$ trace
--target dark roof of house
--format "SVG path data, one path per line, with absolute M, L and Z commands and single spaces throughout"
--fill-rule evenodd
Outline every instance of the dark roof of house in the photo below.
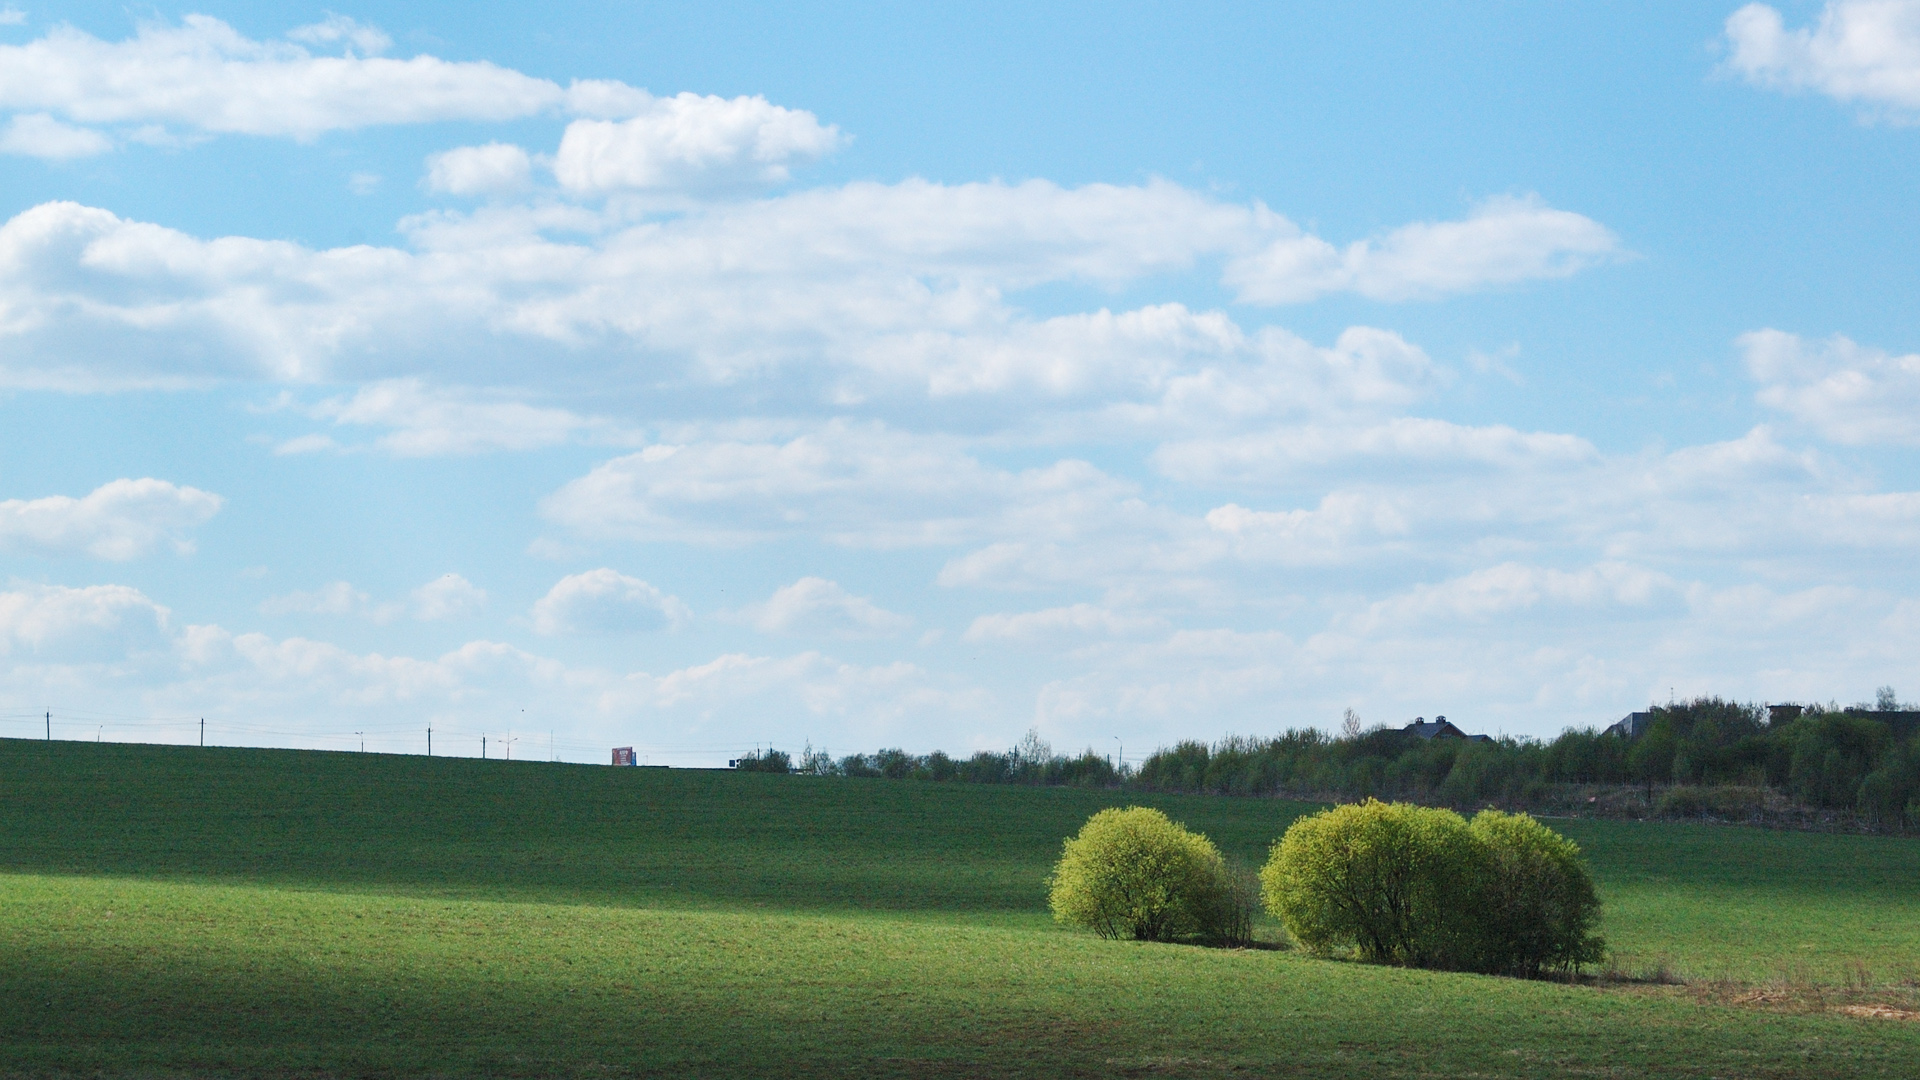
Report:
M 1442 738 L 1469 738 L 1466 733 L 1450 722 L 1449 723 L 1444 716 L 1440 716 L 1429 722 L 1422 718 L 1418 718 L 1402 730 L 1409 733 L 1425 739 Z
M 1606 729 L 1602 734 L 1615 734 L 1630 738 L 1638 737 L 1651 724 L 1652 712 L 1632 712 Z

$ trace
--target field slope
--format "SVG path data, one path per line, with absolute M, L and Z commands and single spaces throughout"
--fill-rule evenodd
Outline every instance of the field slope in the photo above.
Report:
M 1042 880 L 1062 838 L 1098 807 L 1134 800 L 1158 805 L 1251 862 L 1304 806 L 1282 802 L 339 754 L 0 741 L 0 1074 L 108 1076 L 311 1075 L 1428 1076 L 1915 1076 L 1920 1023 L 1703 1003 L 1695 993 L 1559 985 L 1366 967 L 1269 950 L 1234 952 L 1105 942 L 1054 927 L 1044 912 Z M 1702 826 L 1563 823 L 1589 851 L 1609 905 L 1606 934 L 1629 959 L 1747 983 L 1898 980 L 1920 967 L 1920 844 L 1901 839 L 1774 833 Z

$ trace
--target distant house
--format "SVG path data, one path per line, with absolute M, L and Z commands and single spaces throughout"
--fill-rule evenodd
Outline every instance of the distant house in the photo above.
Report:
M 1769 725 L 1775 725 L 1790 722 L 1800 717 L 1804 711 L 1804 706 L 1789 704 L 1767 705 Z
M 1442 716 L 1437 716 L 1431 723 L 1421 716 L 1402 730 L 1423 739 L 1460 739 L 1479 742 L 1493 742 L 1492 737 L 1483 734 L 1469 735 Z
M 1644 733 L 1652 723 L 1652 712 L 1631 712 L 1619 721 L 1606 728 L 1603 734 L 1620 736 L 1630 739 L 1635 738 Z
M 1443 716 L 1437 716 L 1432 722 L 1426 721 L 1424 717 L 1420 717 L 1403 729 L 1407 733 L 1429 740 L 1437 738 L 1466 738 L 1466 733 L 1451 723 Z

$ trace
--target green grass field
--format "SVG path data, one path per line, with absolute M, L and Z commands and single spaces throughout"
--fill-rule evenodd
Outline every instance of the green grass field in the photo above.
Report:
M 1920 966 L 1920 842 L 1667 824 L 1556 822 L 1587 849 L 1608 905 L 1605 932 L 1630 970 L 1663 962 L 1693 977 L 1791 989 L 1792 1008 L 1723 1004 L 1743 995 L 1688 987 L 1577 986 L 1378 968 L 1271 950 L 1226 951 L 1102 941 L 1051 924 L 1041 882 L 1062 841 L 1096 808 L 1130 801 L 1155 804 L 1251 863 L 1305 806 L 1272 801 L 335 754 L 0 741 L 0 1072 L 16 1075 L 158 1076 L 745 1075 L 814 1076 L 1920 1076 L 1920 1023 L 1823 1012 L 1826 985 L 1895 996 Z

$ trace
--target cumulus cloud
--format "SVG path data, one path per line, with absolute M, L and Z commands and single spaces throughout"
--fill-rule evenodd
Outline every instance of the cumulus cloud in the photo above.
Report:
M 1317 507 L 1306 509 L 1257 511 L 1230 502 L 1206 513 L 1205 522 L 1214 531 L 1231 539 L 1233 549 L 1240 557 L 1279 561 L 1287 564 L 1346 563 L 1368 556 L 1377 557 L 1379 544 L 1408 536 L 1411 531 L 1405 511 L 1392 495 L 1339 491 L 1326 494 Z
M 852 743 L 847 749 L 872 747 L 882 741 L 901 742 L 904 736 L 923 740 L 931 724 L 955 731 L 963 721 L 975 725 L 998 712 L 993 695 L 980 688 L 944 679 L 915 664 L 898 661 L 868 666 L 845 662 L 814 650 L 782 658 L 730 652 L 709 662 L 661 674 L 633 673 L 601 698 L 609 707 L 645 714 L 678 717 L 693 730 L 761 731 L 764 736 L 783 733 L 790 746 L 799 742 L 807 727 L 828 720 L 837 736 Z M 772 733 L 766 720 L 751 728 L 732 718 L 750 715 L 783 717 Z
M 1862 346 L 1840 334 L 1817 344 L 1791 333 L 1767 329 L 1743 334 L 1738 341 L 1750 374 L 1760 386 L 1756 398 L 1763 404 L 1794 417 L 1828 440 L 1849 445 L 1920 445 L 1920 354 L 1893 355 L 1883 350 Z
M 260 604 L 259 611 L 269 615 L 308 614 L 339 615 L 360 615 L 377 622 L 390 622 L 401 612 L 397 604 L 375 605 L 368 594 L 343 581 L 336 581 L 311 591 L 298 590 L 269 597 Z
M 1067 638 L 1131 636 L 1167 628 L 1166 620 L 1157 617 L 1120 614 L 1106 608 L 1084 603 L 1027 612 L 990 614 L 976 617 L 962 637 L 967 641 L 984 641 L 1041 642 Z
M 685 604 L 648 583 L 605 567 L 561 578 L 531 609 L 534 631 L 543 635 L 582 634 L 613 634 L 649 631 L 679 625 L 692 616 Z
M 1586 608 L 1606 606 L 1646 608 L 1662 599 L 1678 601 L 1685 595 L 1681 584 L 1667 575 L 1635 565 L 1611 562 L 1571 571 L 1506 562 L 1435 584 L 1420 584 L 1408 592 L 1372 604 L 1353 623 L 1359 628 L 1398 627 L 1436 619 L 1446 621 L 1482 621 L 1548 606 Z
M 331 13 L 325 20 L 293 29 L 287 33 L 287 39 L 313 45 L 344 45 L 366 55 L 378 55 L 392 46 L 392 39 L 376 27 L 360 23 L 349 17 Z
M 1400 227 L 1374 240 L 1356 241 L 1342 250 L 1317 237 L 1294 232 L 1228 264 L 1224 281 L 1238 290 L 1242 301 L 1257 303 L 1297 303 L 1348 290 L 1380 301 L 1431 298 L 1497 285 L 1564 277 L 1623 253 L 1620 241 L 1609 229 L 1582 215 L 1548 206 L 1536 196 L 1495 198 L 1482 203 L 1465 221 L 1423 222 Z
M 75 664 L 108 663 L 128 660 L 141 653 L 169 646 L 170 612 L 136 589 L 119 585 L 98 585 L 81 588 L 18 584 L 0 594 L 0 654 L 22 661 Z
M 657 444 L 602 464 L 542 501 L 546 518 L 591 538 L 744 543 L 802 534 L 850 547 L 891 548 L 957 543 L 1015 527 L 1037 536 L 1066 534 L 1110 517 L 1114 503 L 1132 487 L 1081 461 L 1069 460 L 1016 472 L 987 466 L 963 451 L 956 439 L 898 433 L 879 426 L 832 422 L 785 441 L 716 440 L 685 444 Z
M 1746 4 L 1729 17 L 1724 28 L 1730 51 L 1726 67 L 1756 85 L 1785 90 L 1809 90 L 1906 120 L 1920 116 L 1920 4 L 1910 0 L 1828 0 L 1813 26 L 1789 30 L 1777 8 L 1757 3 Z
M 458 195 L 487 195 L 516 193 L 528 187 L 532 178 L 533 162 L 531 156 L 519 146 L 494 142 L 480 146 L 462 147 L 429 156 L 427 160 L 428 171 L 424 183 L 429 190 Z
M 880 608 L 867 598 L 850 593 L 834 581 L 810 575 L 777 589 L 766 602 L 744 609 L 739 614 L 760 631 L 766 633 L 823 633 L 845 636 L 888 634 L 904 629 L 912 624 L 912 619 Z
M 112 140 L 93 130 L 66 124 L 44 113 L 14 115 L 0 134 L 0 152 L 52 161 L 62 161 L 101 154 L 113 148 Z
M 406 379 L 374 381 L 347 397 L 326 399 L 305 410 L 311 415 L 344 426 L 367 426 L 389 429 L 374 445 L 401 458 L 536 449 L 582 439 L 603 442 L 631 442 L 631 437 L 610 421 L 581 416 L 565 409 L 536 406 L 501 395 L 427 386 L 421 379 Z M 279 452 L 293 453 L 340 448 L 332 438 L 308 435 L 280 445 Z
M 1335 424 L 1319 422 L 1240 434 L 1169 440 L 1155 449 L 1150 460 L 1161 474 L 1185 482 L 1218 485 L 1243 485 L 1290 481 L 1308 472 L 1323 476 L 1366 467 L 1406 470 L 1471 468 L 1485 470 L 1562 469 L 1601 461 L 1596 447 L 1579 436 L 1547 432 L 1522 432 L 1503 425 L 1470 426 L 1426 418 L 1406 417 Z
M 1015 470 L 986 463 L 961 439 L 832 420 L 777 438 L 730 438 L 718 432 L 646 448 L 602 463 L 541 501 L 541 514 L 576 540 L 746 544 L 816 542 L 881 551 L 917 548 L 949 553 L 935 580 L 943 586 L 1024 590 L 1097 587 L 1136 605 L 1153 596 L 1182 605 L 1243 603 L 1236 580 L 1256 568 L 1321 567 L 1353 570 L 1505 559 L 1538 550 L 1574 551 L 1614 560 L 1675 558 L 1760 560 L 1801 557 L 1830 542 L 1811 511 L 1821 500 L 1861 498 L 1853 480 L 1817 453 L 1783 444 L 1764 426 L 1731 440 L 1661 452 L 1608 457 L 1578 438 L 1465 427 L 1371 435 L 1336 445 L 1333 467 L 1294 466 L 1282 457 L 1268 467 L 1203 468 L 1205 459 L 1162 463 L 1180 485 L 1178 498 L 1070 457 Z M 1912 526 L 1903 500 L 1860 506 L 1853 542 L 1884 551 Z M 1236 492 L 1204 509 L 1187 505 L 1204 484 Z
M 329 131 L 456 120 L 500 121 L 553 113 L 574 115 L 551 164 L 561 188 L 585 196 L 632 190 L 716 190 L 785 182 L 792 168 L 834 151 L 846 138 L 807 111 L 777 106 L 758 96 L 727 99 L 690 93 L 661 98 L 614 80 L 578 80 L 567 86 L 483 61 L 453 62 L 422 54 L 405 60 L 381 56 L 393 43 L 380 29 L 339 15 L 289 31 L 284 40 L 252 40 L 209 15 L 188 15 L 178 24 L 143 22 L 132 38 L 107 42 L 65 25 L 28 44 L 0 46 L 0 109 L 18 113 L 0 140 L 1 151 L 58 159 L 102 153 L 114 143 L 98 126 L 133 126 L 129 136 L 148 141 L 172 139 L 169 128 L 194 133 L 312 138 Z M 510 193 L 528 186 L 534 160 L 520 147 L 494 143 L 448 151 L 429 158 L 428 188 L 458 195 Z
M 646 372 L 656 380 L 709 386 L 802 371 L 821 397 L 845 403 L 889 394 L 954 395 L 1037 389 L 1052 398 L 1100 389 L 1151 395 L 1210 359 L 1242 363 L 1268 348 L 1267 333 L 1246 334 L 1224 316 L 1166 304 L 1129 313 L 1030 319 L 1007 296 L 1052 281 L 1116 285 L 1251 251 L 1291 225 L 1262 207 L 1225 204 L 1168 183 L 1066 189 L 1047 183 L 942 185 L 913 180 L 893 185 L 864 183 L 706 206 L 668 219 L 630 222 L 619 213 L 559 205 L 488 207 L 471 214 L 433 213 L 404 222 L 409 248 L 359 246 L 325 251 L 238 236 L 207 240 L 67 202 L 29 208 L 0 227 L 0 378 L 17 385 L 176 385 L 204 379 L 367 380 L 460 371 L 466 381 L 551 382 L 555 371 Z
M 759 96 L 727 99 L 683 93 L 646 102 L 643 112 L 623 121 L 577 120 L 568 125 L 553 163 L 554 175 L 564 189 L 580 193 L 772 184 L 789 180 L 791 166 L 819 158 L 838 148 L 845 140 L 833 125 L 822 125 L 812 113 L 776 106 Z
M 568 92 L 557 84 L 485 62 L 451 62 L 423 55 L 404 60 L 359 54 L 381 51 L 391 42 L 379 31 L 340 17 L 294 31 L 290 41 L 255 41 L 215 18 L 190 14 L 178 25 L 144 22 L 131 39 L 107 42 L 65 25 L 28 44 L 0 46 L 0 109 L 52 113 L 81 124 L 168 124 L 199 132 L 310 137 L 332 130 L 453 120 L 504 120 L 557 111 L 565 105 Z M 346 47 L 345 55 L 314 55 L 298 43 Z
M 434 657 L 355 651 L 324 640 L 233 631 L 217 625 L 174 626 L 170 614 L 137 591 L 116 584 L 78 589 L 18 585 L 0 593 L 0 653 L 14 661 L 0 670 L 0 689 L 38 701 L 53 701 L 55 734 L 61 733 L 62 705 L 83 685 L 88 711 L 203 716 L 222 743 L 339 747 L 359 745 L 417 753 L 424 748 L 423 726 L 434 726 L 436 753 L 479 754 L 480 735 L 511 736 L 520 705 L 541 701 L 546 714 L 534 721 L 543 745 L 549 728 L 557 728 L 563 758 L 605 761 L 603 746 L 630 744 L 646 749 L 653 759 L 708 765 L 757 740 L 775 739 L 797 750 L 809 730 L 831 732 L 855 746 L 902 742 L 929 722 L 949 725 L 999 713 L 991 693 L 909 663 L 857 664 L 814 651 L 778 657 L 731 652 L 675 669 L 618 671 L 564 662 L 500 642 L 475 639 Z M 139 723 L 141 739 L 166 739 L 164 720 Z M 190 720 L 173 737 L 194 738 Z M 341 709 L 354 710 L 350 724 L 340 720 Z
M 433 621 L 462 618 L 478 613 L 486 604 L 488 594 L 457 573 L 448 573 L 416 589 L 410 594 L 411 606 L 414 617 L 423 621 Z
M 309 614 L 358 617 L 383 625 L 408 616 L 421 621 L 434 621 L 461 618 L 477 613 L 486 604 L 487 594 L 458 573 L 448 573 L 412 591 L 406 601 L 376 601 L 366 592 L 345 581 L 336 581 L 311 591 L 295 591 L 270 597 L 259 605 L 261 613 L 271 615 Z
M 120 561 L 142 556 L 165 542 L 184 555 L 194 549 L 186 533 L 210 520 L 223 506 L 222 497 L 201 490 L 151 478 L 114 480 L 80 498 L 52 496 L 29 500 L 11 499 L 0 502 L 0 550 L 39 555 L 88 555 L 96 558 Z

